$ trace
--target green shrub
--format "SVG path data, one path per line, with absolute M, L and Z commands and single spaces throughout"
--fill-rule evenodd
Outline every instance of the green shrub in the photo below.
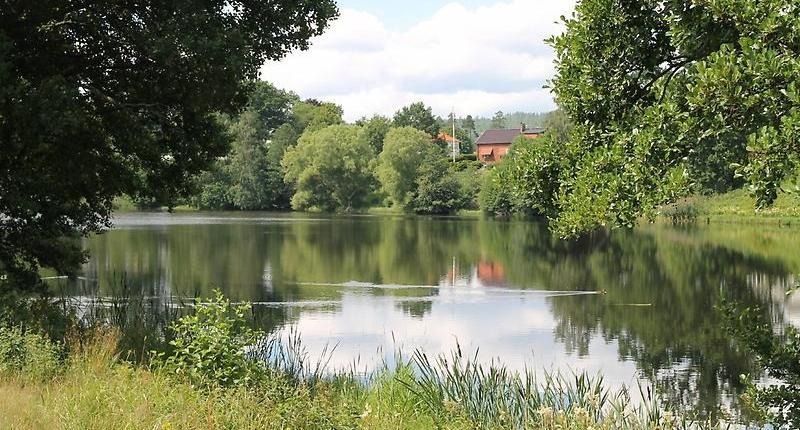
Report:
M 169 372 L 185 378 L 194 385 L 202 387 L 218 386 L 223 387 L 245 385 L 255 382 L 262 376 L 263 368 L 255 361 L 248 358 L 245 352 L 246 348 L 254 343 L 259 334 L 249 327 L 245 315 L 251 310 L 248 304 L 235 305 L 225 298 L 219 290 L 215 290 L 214 297 L 208 302 L 198 302 L 195 313 L 180 318 L 172 327 L 174 338 L 170 343 L 174 350 L 170 356 L 159 355 L 159 359 L 163 364 L 163 368 Z
M 484 177 L 482 186 L 478 195 L 478 202 L 481 210 L 487 214 L 497 216 L 508 216 L 512 214 L 514 210 L 514 206 L 512 201 L 512 197 L 507 186 L 508 178 L 508 172 L 504 164 L 502 164 L 493 167 Z
M 38 381 L 42 381 L 55 375 L 59 368 L 62 349 L 47 337 L 41 334 L 28 331 L 15 327 L 0 326 L 0 374 L 19 376 Z
M 461 189 L 459 184 L 453 176 L 449 175 L 424 175 L 418 180 L 417 189 L 411 204 L 414 211 L 419 214 L 452 214 L 461 207 Z
M 559 189 L 559 176 L 562 170 L 560 148 L 556 147 L 551 136 L 548 134 L 536 139 L 519 138 L 513 145 L 513 155 L 508 161 L 509 175 L 504 185 L 508 188 L 515 205 L 515 211 L 526 215 L 545 216 L 552 216 L 557 213 L 556 202 Z

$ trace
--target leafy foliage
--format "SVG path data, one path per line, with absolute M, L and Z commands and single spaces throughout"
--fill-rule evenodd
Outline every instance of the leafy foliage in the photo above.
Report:
M 190 381 L 193 385 L 205 387 L 246 385 L 257 381 L 263 370 L 258 363 L 248 358 L 244 350 L 256 341 L 258 335 L 248 325 L 246 316 L 250 309 L 250 304 L 235 305 L 225 298 L 219 290 L 215 290 L 214 297 L 207 302 L 198 301 L 195 314 L 182 317 L 173 324 L 174 339 L 170 343 L 174 350 L 171 355 L 160 354 L 164 369 Z
M 551 83 L 559 105 L 575 125 L 559 154 L 563 167 L 555 182 L 542 188 L 558 190 L 556 204 L 547 211 L 553 217 L 555 229 L 562 235 L 573 235 L 602 226 L 632 226 L 641 215 L 653 216 L 656 208 L 692 191 L 720 192 L 738 187 L 747 179 L 761 209 L 773 203 L 783 180 L 794 168 L 800 155 L 797 136 L 800 119 L 797 77 L 800 72 L 798 4 L 791 1 L 746 2 L 737 0 L 701 1 L 688 6 L 680 2 L 649 0 L 622 2 L 611 0 L 584 0 L 578 3 L 573 17 L 565 20 L 566 32 L 549 40 L 557 51 L 557 76 Z
M 414 211 L 419 214 L 451 214 L 461 207 L 462 203 L 462 195 L 459 183 L 453 175 L 449 173 L 444 161 L 440 159 L 439 162 L 430 163 L 425 165 L 416 182 L 416 189 L 411 205 Z
M 246 101 L 246 83 L 256 78 L 262 63 L 283 57 L 289 50 L 306 48 L 310 38 L 321 33 L 338 11 L 332 0 L 310 2 L 212 1 L 201 3 L 182 0 L 163 1 L 156 7 L 147 2 L 79 1 L 36 2 L 11 0 L 0 11 L 0 131 L 2 150 L 0 171 L 0 270 L 18 286 L 36 283 L 38 267 L 47 266 L 66 273 L 76 268 L 83 258 L 76 243 L 64 238 L 100 231 L 108 225 L 113 198 L 124 193 L 134 197 L 151 195 L 170 201 L 189 192 L 190 178 L 226 152 L 228 142 L 213 113 L 235 114 Z
M 59 346 L 51 341 L 47 336 L 34 332 L 21 329 L 17 327 L 8 327 L 0 324 L 0 375 L 8 376 L 21 374 L 35 381 L 41 381 L 52 377 L 57 373 L 61 363 L 62 352 Z
M 306 209 L 315 208 L 325 211 L 337 211 L 350 212 L 363 206 L 374 182 L 371 164 L 375 156 L 367 142 L 361 138 L 359 127 L 348 125 L 332 125 L 316 131 L 308 130 L 300 137 L 296 146 L 287 150 L 282 162 L 285 172 L 285 181 L 294 184 L 295 192 L 291 202 L 294 209 Z
M 788 324 L 778 335 L 771 324 L 758 309 L 742 308 L 732 303 L 724 302 L 722 309 L 727 318 L 729 331 L 742 343 L 757 355 L 761 364 L 769 374 L 780 382 L 764 387 L 755 386 L 752 375 L 741 375 L 740 378 L 749 386 L 745 396 L 750 406 L 756 410 L 763 420 L 772 422 L 781 426 L 787 425 L 794 429 L 800 426 L 800 332 L 794 327 Z
M 482 209 L 488 213 L 503 216 L 507 216 L 516 213 L 537 216 L 553 216 L 557 214 L 556 209 L 558 204 L 559 180 L 563 168 L 557 130 L 553 130 L 538 138 L 530 139 L 521 136 L 515 140 L 508 155 L 487 176 L 480 198 Z
M 507 217 L 514 213 L 516 209 L 511 197 L 509 185 L 510 183 L 509 162 L 505 161 L 495 166 L 485 175 L 478 197 L 479 204 L 481 208 L 485 213 L 502 217 Z
M 200 208 L 207 209 L 273 210 L 288 208 L 289 191 L 283 180 L 283 174 L 277 154 L 283 155 L 282 145 L 294 144 L 279 140 L 294 137 L 294 133 L 286 130 L 286 122 L 292 120 L 292 103 L 298 103 L 295 95 L 275 88 L 268 83 L 262 81 L 254 83 L 246 109 L 235 118 L 220 117 L 232 139 L 232 145 L 226 157 L 217 160 L 209 171 L 201 173 L 195 180 L 198 190 L 193 197 L 193 203 Z M 274 149 L 272 142 L 277 138 L 277 145 Z
M 425 106 L 424 102 L 417 102 L 404 107 L 395 113 L 392 124 L 396 127 L 412 127 L 426 133 L 433 139 L 438 139 L 439 129 L 439 122 L 432 112 L 432 108 Z
M 464 209 L 479 209 L 478 197 L 483 183 L 483 179 L 486 171 L 481 163 L 475 160 L 464 159 L 459 161 L 450 169 L 450 173 L 458 183 L 460 196 L 459 208 Z
M 268 155 L 268 151 L 265 140 L 259 139 L 257 132 L 259 125 L 255 112 L 249 111 L 241 115 L 233 129 L 235 135 L 232 150 L 223 166 L 227 169 L 230 180 L 229 196 L 231 204 L 238 209 L 247 210 L 279 209 L 287 207 L 288 198 L 279 164 L 272 163 Z
M 293 126 L 298 133 L 305 131 L 316 131 L 321 129 L 330 125 L 343 124 L 342 118 L 343 112 L 341 107 L 335 104 L 326 102 L 321 102 L 311 99 L 309 99 L 295 104 L 293 110 Z
M 432 144 L 430 136 L 422 131 L 409 126 L 391 129 L 386 136 L 383 149 L 378 159 L 376 174 L 384 190 L 395 205 L 406 208 L 412 199 L 424 166 L 435 162 L 443 157 L 440 149 Z
M 383 151 L 384 140 L 392 125 L 392 121 L 385 117 L 379 115 L 375 115 L 369 119 L 363 118 L 357 121 L 356 125 L 362 127 L 362 138 L 366 140 L 373 149 L 375 154 L 379 154 Z

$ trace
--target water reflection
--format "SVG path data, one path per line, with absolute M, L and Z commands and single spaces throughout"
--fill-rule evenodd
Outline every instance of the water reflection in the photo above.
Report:
M 339 343 L 333 362 L 344 367 L 358 360 L 365 366 L 392 359 L 394 349 L 424 348 L 431 353 L 450 351 L 457 341 L 466 349 L 480 349 L 483 359 L 499 358 L 509 366 L 602 371 L 609 381 L 631 384 L 638 377 L 656 384 L 670 401 L 707 414 L 722 402 L 736 407 L 740 373 L 758 372 L 752 358 L 729 339 L 720 326 L 721 317 L 715 308 L 722 296 L 761 307 L 777 322 L 796 318 L 797 302 L 785 303 L 784 289 L 795 282 L 792 274 L 800 271 L 800 258 L 795 247 L 800 241 L 800 229 L 716 225 L 691 228 L 652 226 L 629 232 L 602 233 L 571 242 L 558 241 L 538 223 L 390 217 L 309 217 L 300 215 L 206 214 L 177 215 L 143 214 L 118 217 L 115 230 L 86 241 L 93 258 L 85 267 L 85 277 L 95 280 L 100 294 L 110 294 L 121 273 L 131 282 L 160 297 L 206 295 L 217 286 L 233 298 L 258 302 L 262 320 L 269 329 L 296 325 L 313 354 L 328 343 Z

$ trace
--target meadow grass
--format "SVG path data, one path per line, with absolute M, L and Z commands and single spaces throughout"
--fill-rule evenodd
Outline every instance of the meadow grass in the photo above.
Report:
M 675 223 L 679 223 L 699 221 L 708 222 L 750 222 L 787 225 L 800 220 L 800 193 L 779 192 L 778 197 L 772 206 L 768 208 L 757 210 L 755 204 L 755 200 L 746 189 L 739 189 L 725 193 L 708 196 L 692 196 L 662 208 L 660 212 L 662 217 Z

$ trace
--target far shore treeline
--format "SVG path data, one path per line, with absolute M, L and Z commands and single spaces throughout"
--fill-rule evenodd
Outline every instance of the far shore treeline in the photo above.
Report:
M 515 120 L 536 121 L 532 126 L 550 126 L 564 135 L 566 121 L 560 113 L 534 114 L 496 112 L 491 119 L 470 116 L 455 119 L 456 157 L 452 157 L 453 117 L 443 118 L 434 115 L 431 108 L 419 102 L 400 108 L 391 118 L 379 115 L 361 118 L 350 125 L 344 121 L 342 108 L 334 103 L 305 99 L 263 81 L 249 82 L 250 93 L 244 110 L 237 115 L 219 114 L 215 116 L 231 142 L 227 153 L 217 158 L 208 169 L 193 177 L 188 195 L 172 200 L 161 199 L 156 195 L 127 197 L 117 204 L 132 203 L 138 210 L 183 205 L 205 210 L 243 210 L 247 211 L 300 210 L 351 213 L 374 207 L 390 207 L 399 211 L 421 214 L 452 214 L 459 210 L 477 210 L 484 176 L 491 168 L 476 160 L 475 143 L 480 128 L 513 128 L 521 126 L 508 123 Z

